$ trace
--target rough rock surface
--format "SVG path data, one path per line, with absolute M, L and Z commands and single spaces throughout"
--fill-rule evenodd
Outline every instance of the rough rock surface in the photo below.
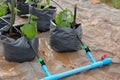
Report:
M 95 5 L 91 4 L 89 0 L 75 0 L 78 1 L 77 23 L 78 22 L 82 23 L 83 32 L 83 36 L 82 40 L 89 46 L 96 60 L 100 60 L 101 55 L 102 55 L 105 53 L 110 57 L 112 58 L 114 63 L 111 64 L 111 65 L 96 69 L 77 74 L 60 80 L 120 80 L 120 17 L 119 19 L 120 14 L 120 10 L 110 7 L 104 4 L 97 4 Z M 58 53 L 52 50 L 49 45 L 49 32 L 45 32 L 47 33 L 39 33 L 39 42 L 40 40 L 39 47 L 39 55 L 42 56 L 45 61 L 46 62 L 49 69 L 52 74 L 58 73 L 76 68 L 89 64 L 90 62 L 89 58 L 86 55 L 84 50 L 81 50 L 77 52 L 67 53 Z M 19 63 L 9 62 L 5 60 L 4 61 L 3 50 L 1 43 L 0 45 L 0 80 L 38 80 L 43 77 L 45 76 L 42 70 L 40 65 L 37 61 L 37 59 L 31 62 Z M 65 8 L 69 8 L 72 10 L 73 10 L 73 6 L 74 0 L 58 0 L 57 2 L 62 6 Z M 58 7 L 58 13 L 60 9 Z

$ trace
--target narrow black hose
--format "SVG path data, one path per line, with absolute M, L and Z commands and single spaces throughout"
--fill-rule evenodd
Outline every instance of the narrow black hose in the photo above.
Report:
M 32 45 L 30 39 L 27 38 L 20 30 L 15 27 L 14 27 L 21 35 L 25 36 L 28 42 L 28 43 L 34 52 L 34 53 L 38 59 L 40 58 L 35 50 Z
M 32 45 L 30 39 L 29 40 L 26 36 L 28 43 L 34 52 L 34 53 L 38 59 L 40 58 L 35 50 Z
M 54 2 L 58 7 L 60 7 L 61 10 L 65 10 L 62 8 L 63 7 L 59 5 L 56 1 L 52 0 L 50 1 Z
M 37 58 L 41 65 L 46 65 L 43 59 L 40 57 L 39 56 L 33 47 L 29 38 L 27 38 L 20 30 L 15 27 L 14 27 L 21 35 L 25 36 L 25 37 L 27 40 L 27 41 L 29 45 L 31 49 L 32 47 L 32 49 L 34 53 L 34 54 Z M 39 60 L 40 60 L 41 61 L 39 61 Z

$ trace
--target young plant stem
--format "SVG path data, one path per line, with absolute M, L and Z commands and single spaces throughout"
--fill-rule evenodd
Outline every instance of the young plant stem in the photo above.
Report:
M 13 31 L 13 25 L 15 21 L 14 9 L 15 5 L 15 0 L 11 0 L 11 12 L 10 25 L 10 33 L 9 31 L 10 35 Z
M 30 24 L 31 19 L 30 8 L 30 3 L 29 6 L 29 12 L 30 16 L 28 16 L 28 21 Z
M 76 28 L 75 23 L 76 25 L 76 21 L 77 9 L 77 4 L 75 4 L 74 9 L 74 20 L 72 26 L 72 28 L 76 29 L 74 28 Z

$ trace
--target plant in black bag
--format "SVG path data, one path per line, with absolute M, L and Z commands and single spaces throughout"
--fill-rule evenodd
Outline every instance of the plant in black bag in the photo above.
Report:
M 50 20 L 55 18 L 56 11 L 56 7 L 54 7 L 50 5 L 50 0 L 34 0 L 34 5 L 33 3 L 30 7 L 30 14 L 37 16 L 39 18 L 35 21 L 37 21 L 37 27 L 38 31 L 43 32 L 48 31 L 50 28 Z M 43 6 L 42 3 L 43 3 L 45 2 L 45 3 Z
M 36 51 L 38 50 L 38 39 L 37 35 L 36 22 L 30 21 L 30 22 L 23 25 L 16 25 L 15 27 L 14 23 L 15 19 L 15 13 L 14 15 L 15 10 L 14 8 L 15 4 L 15 0 L 11 0 L 11 3 L 9 3 L 10 11 L 11 11 L 11 15 L 10 24 L 9 24 L 4 27 L 0 29 L 0 38 L 3 44 L 4 52 L 5 59 L 9 61 L 20 62 L 30 61 L 34 59 L 35 58 L 35 54 L 34 56 L 32 49 L 31 51 L 31 48 L 28 43 L 26 37 L 23 35 L 22 35 L 21 31 L 24 32 L 25 35 L 29 38 L 30 38 L 32 46 L 33 46 Z M 24 27 L 21 27 L 22 26 Z
M 59 12 L 59 13 L 56 17 L 54 21 L 51 21 L 52 25 L 51 24 L 50 35 L 50 44 L 52 49 L 59 52 L 68 52 L 80 50 L 81 46 L 81 44 L 77 36 L 76 37 L 76 33 L 81 39 L 82 37 L 82 31 L 81 26 L 80 24 L 76 24 L 75 21 L 76 15 L 76 11 L 74 12 L 74 16 L 73 13 L 68 9 L 63 9 L 63 10 Z M 74 9 L 76 10 L 76 8 Z
M 25 24 L 20 28 L 24 36 L 25 35 L 27 38 L 32 39 L 37 35 L 37 27 L 36 29 L 37 23 L 31 19 L 37 19 L 37 17 L 33 15 L 29 14 L 25 14 L 27 15 L 23 15 L 21 16 L 25 16 L 29 17 L 29 19 L 28 23 Z
M 66 27 L 70 28 L 72 23 L 73 23 L 74 17 L 74 16 L 70 10 L 66 8 L 66 9 L 63 10 L 59 12 L 60 13 L 56 16 L 55 21 L 56 25 L 62 27 Z
M 1 28 L 8 24 L 9 22 L 10 24 L 10 20 L 11 14 L 10 16 L 11 9 L 11 5 L 10 1 L 7 0 L 7 1 L 0 3 L 0 28 Z M 19 12 L 19 10 L 15 7 L 14 6 L 14 11 L 17 12 Z
M 50 0 L 32 0 L 26 0 L 26 3 L 34 2 L 36 4 L 32 4 L 34 5 L 38 8 L 45 10 L 48 10 L 50 6 Z M 45 3 L 44 7 L 43 5 L 42 7 L 42 2 L 44 1 Z
M 29 14 L 29 5 L 33 3 L 35 1 L 33 0 L 17 0 L 17 7 L 20 11 L 16 14 L 22 18 L 27 18 L 27 16 L 23 16 L 21 15 Z
M 4 27 L 7 23 L 2 20 L 3 18 L 7 20 L 8 21 L 10 21 L 10 16 L 6 14 L 8 14 L 8 6 L 5 2 L 1 2 L 0 5 L 0 28 Z

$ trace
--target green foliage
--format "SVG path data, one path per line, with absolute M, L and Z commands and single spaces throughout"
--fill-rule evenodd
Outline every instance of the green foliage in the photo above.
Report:
M 38 17 L 33 15 L 31 15 L 31 19 L 38 19 Z
M 11 12 L 12 6 L 9 2 L 8 4 L 9 9 Z M 15 7 L 14 8 L 15 13 L 16 12 L 20 12 L 20 10 Z
M 38 19 L 38 17 L 30 14 L 27 14 L 23 15 L 20 16 L 24 17 L 30 17 L 32 19 Z
M 46 5 L 43 9 L 44 10 L 48 10 L 50 5 Z
M 39 0 L 38 5 L 37 3 L 37 8 L 41 8 L 41 5 L 43 1 L 47 2 L 44 4 L 46 4 L 43 9 L 44 10 L 48 10 L 50 5 L 50 0 Z
M 44 10 L 48 10 L 50 5 L 50 0 L 46 0 L 46 6 L 42 9 Z
M 26 0 L 25 3 L 28 3 L 33 2 L 37 3 L 37 8 L 41 8 L 42 2 L 45 1 L 45 8 L 44 6 L 43 10 L 48 10 L 50 6 L 50 0 Z
M 42 0 L 39 0 L 39 3 L 37 3 L 37 8 L 41 8 L 41 6 Z
M 9 2 L 8 5 L 10 12 L 12 7 L 12 6 Z
M 20 10 L 15 7 L 14 10 L 16 12 L 20 12 Z
M 101 2 L 105 3 L 116 8 L 120 8 L 120 0 L 101 0 Z
M 36 27 L 37 23 L 32 21 L 30 22 L 25 24 L 20 28 L 23 34 L 30 39 L 32 39 L 37 35 L 37 31 Z
M 0 17 L 6 15 L 7 13 L 8 6 L 5 4 L 1 4 L 0 7 Z
M 101 2 L 108 3 L 112 1 L 113 0 L 101 0 Z
M 113 0 L 113 6 L 116 8 L 120 8 L 120 0 Z
M 60 11 L 58 15 L 56 16 L 55 21 L 56 25 L 66 27 L 71 27 L 71 24 L 74 20 L 74 16 L 70 10 L 69 9 L 65 9 L 61 11 Z

